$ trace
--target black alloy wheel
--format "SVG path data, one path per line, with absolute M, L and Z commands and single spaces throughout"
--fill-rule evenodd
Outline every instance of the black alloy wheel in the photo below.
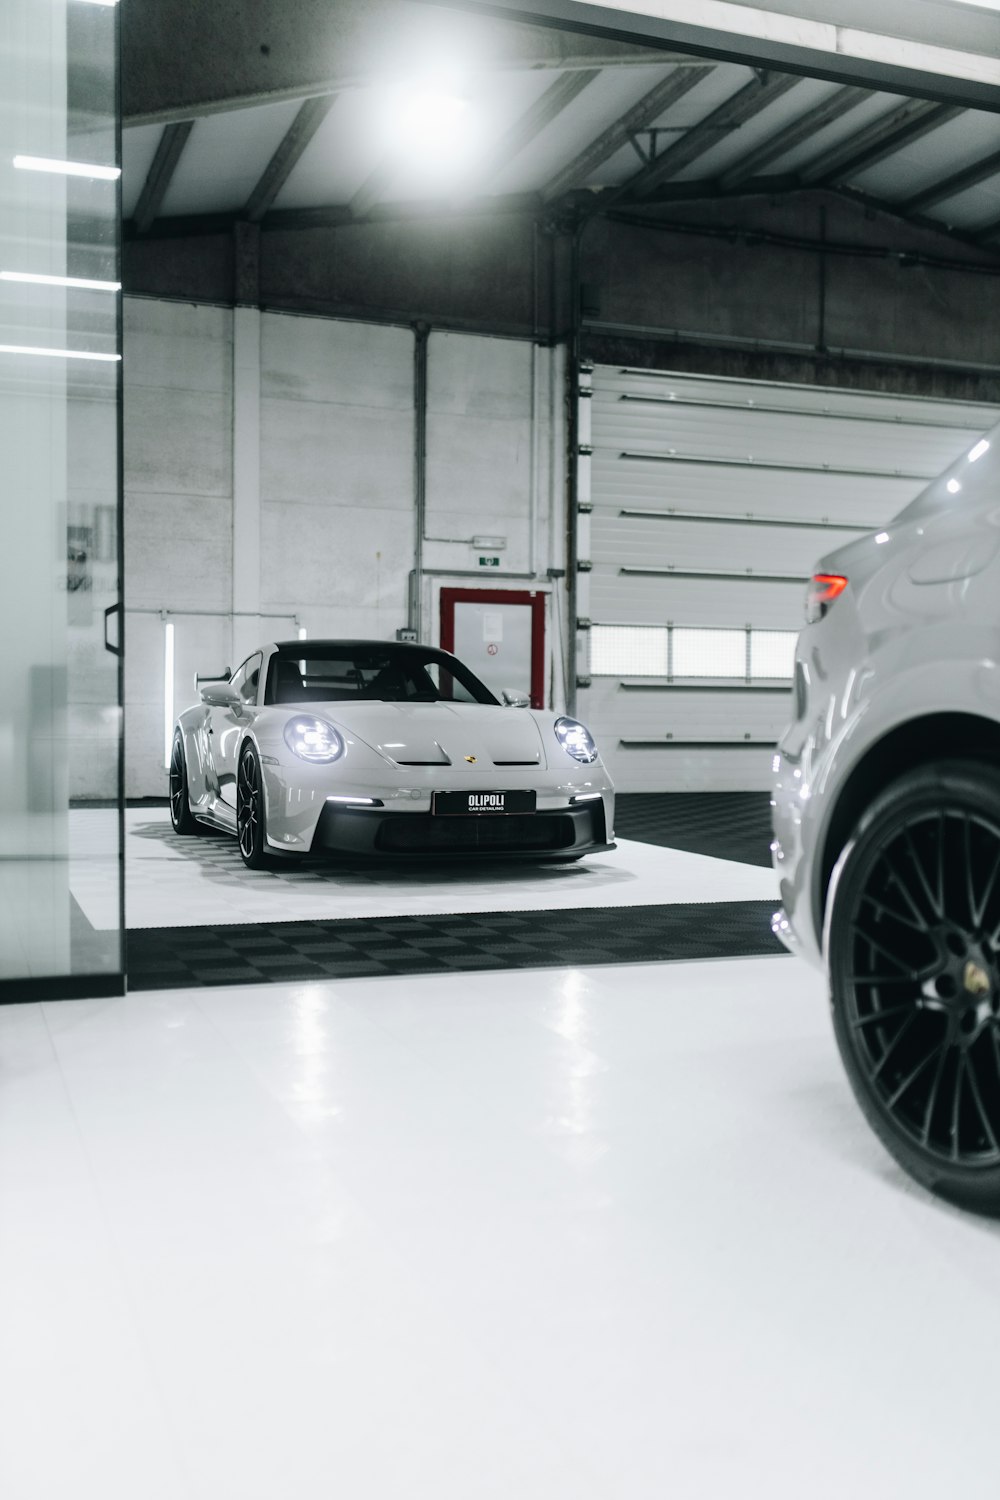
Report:
M 267 852 L 262 775 L 258 758 L 252 745 L 248 744 L 241 750 L 237 783 L 237 829 L 240 852 L 244 863 L 249 869 L 259 870 L 269 868 L 273 862 Z
M 966 1208 L 1000 1217 L 1000 792 L 993 769 L 974 762 L 951 761 L 930 766 L 904 776 L 883 792 L 865 813 L 839 863 L 830 915 L 828 947 L 835 1033 L 850 1082 L 872 1127 L 903 1167 L 927 1188 Z
M 192 835 L 202 832 L 202 827 L 193 816 L 190 809 L 185 753 L 181 732 L 176 731 L 173 742 L 169 770 L 169 800 L 171 821 L 174 832 L 180 835 Z

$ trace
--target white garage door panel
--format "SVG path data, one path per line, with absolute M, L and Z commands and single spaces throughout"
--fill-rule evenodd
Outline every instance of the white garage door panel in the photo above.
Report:
M 619 558 L 620 566 L 751 570 L 755 573 L 794 573 L 808 578 L 817 557 L 855 539 L 861 532 L 848 529 L 806 529 L 786 530 L 764 525 L 744 525 L 683 520 L 656 520 L 600 514 L 592 522 L 592 546 L 596 555 Z M 780 568 L 775 561 L 775 545 L 780 538 L 781 552 Z
M 633 575 L 621 576 L 616 567 L 600 565 L 591 573 L 591 617 L 595 622 L 640 624 L 673 622 L 684 625 L 707 626 L 718 625 L 743 627 L 749 623 L 759 628 L 799 630 L 802 622 L 803 583 L 773 584 L 737 579 L 718 584 L 696 579 Z
M 718 459 L 744 460 L 751 456 L 758 463 L 774 462 L 784 466 L 798 464 L 807 469 L 862 470 L 892 474 L 898 472 L 930 480 L 976 435 L 964 428 L 919 426 L 896 422 L 898 444 L 886 447 L 884 422 L 854 420 L 833 414 L 795 415 L 758 408 L 735 411 L 725 408 L 713 412 L 710 433 L 706 433 L 705 408 L 664 401 L 633 401 L 618 396 L 612 400 L 595 398 L 595 421 L 613 433 L 613 443 L 625 452 L 663 453 L 665 444 L 680 455 L 705 456 Z
M 768 469 L 750 466 L 696 465 L 679 461 L 651 462 L 619 460 L 615 453 L 598 451 L 591 462 L 595 508 L 693 509 L 728 514 L 770 515 L 780 518 L 820 519 L 837 517 L 877 525 L 898 511 L 922 488 L 922 482 L 892 478 Z
M 617 638 L 595 656 L 586 630 L 580 636 L 579 667 L 592 686 L 579 689 L 579 713 L 593 730 L 622 790 L 733 789 L 767 786 L 772 745 L 790 714 L 789 689 L 765 692 L 747 686 L 738 644 L 722 636 L 704 638 L 715 684 L 703 680 L 703 691 L 684 690 L 678 679 L 678 632 L 690 627 L 797 632 L 801 627 L 804 584 L 819 558 L 887 522 L 997 419 L 987 406 L 597 366 L 580 406 L 581 457 L 580 494 L 592 509 L 580 519 L 580 555 L 592 563 L 580 580 L 581 613 L 595 625 L 672 626 L 674 681 L 640 690 L 622 685 L 634 649 L 633 679 L 659 659 L 650 636 Z M 787 652 L 778 644 L 774 671 Z M 613 665 L 617 676 L 593 675 Z
M 615 681 L 611 687 L 594 686 L 589 695 L 591 721 L 598 714 L 602 721 L 614 720 L 614 734 L 602 740 L 602 752 L 614 751 L 618 740 L 640 739 L 711 740 L 773 740 L 789 720 L 791 713 L 791 691 L 787 686 L 774 689 L 747 688 L 727 691 L 696 691 L 680 687 L 627 687 Z
M 766 791 L 770 784 L 771 749 L 748 745 L 742 749 L 707 750 L 677 746 L 649 749 L 619 748 L 608 762 L 618 791 L 646 792 L 679 791 Z
M 688 401 L 704 405 L 714 414 L 733 405 L 808 415 L 823 412 L 881 422 L 906 422 L 912 425 L 940 424 L 953 430 L 982 431 L 996 422 L 995 408 L 988 403 L 960 403 L 888 393 L 860 392 L 803 385 L 746 380 L 601 365 L 595 372 L 595 401 L 623 394 Z

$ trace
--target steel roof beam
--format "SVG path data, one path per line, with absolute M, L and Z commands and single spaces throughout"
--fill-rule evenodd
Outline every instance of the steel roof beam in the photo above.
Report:
M 720 175 L 719 183 L 724 192 L 749 179 L 758 176 L 761 168 L 778 159 L 873 96 L 870 90 L 853 86 L 844 86 L 776 132 Z
M 514 124 L 488 152 L 485 161 L 477 171 L 480 185 L 488 178 L 494 177 L 510 163 L 558 117 L 598 75 L 600 69 L 561 73 L 541 96 Z
M 333 94 L 309 99 L 299 108 L 293 121 L 244 205 L 243 217 L 250 221 L 259 221 L 269 210 L 307 147 L 330 111 L 337 96 Z
M 963 112 L 960 106 L 933 103 L 925 100 L 907 100 L 883 116 L 805 164 L 799 174 L 803 184 L 810 186 L 834 184 L 874 165 L 943 125 Z
M 622 116 L 591 142 L 547 184 L 543 191 L 544 199 L 551 200 L 581 184 L 585 185 L 593 172 L 625 146 L 634 135 L 648 128 L 674 104 L 714 70 L 711 64 L 676 69 L 646 94 Z
M 967 189 L 977 185 L 1000 173 L 1000 151 L 996 151 L 959 172 L 940 179 L 929 187 L 900 203 L 900 209 L 904 212 L 918 211 L 948 199 Z
M 620 191 L 630 197 L 642 198 L 717 145 L 722 137 L 738 129 L 802 81 L 797 76 L 786 74 L 773 74 L 755 78 L 683 135 L 677 142 L 651 161 L 629 180 Z
M 193 126 L 194 121 L 188 120 L 165 126 L 132 217 L 136 233 L 140 235 L 146 234 L 157 216 Z

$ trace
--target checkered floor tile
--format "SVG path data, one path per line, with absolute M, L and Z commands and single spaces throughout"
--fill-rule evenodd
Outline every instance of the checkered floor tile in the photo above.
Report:
M 771 862 L 769 845 L 772 837 L 770 800 L 768 793 L 721 793 L 619 794 L 616 798 L 616 835 L 622 838 L 768 868 Z
M 769 928 L 773 902 L 750 901 L 726 903 L 386 918 L 134 930 L 128 933 L 129 986 L 132 990 L 306 979 L 625 963 L 783 953 Z

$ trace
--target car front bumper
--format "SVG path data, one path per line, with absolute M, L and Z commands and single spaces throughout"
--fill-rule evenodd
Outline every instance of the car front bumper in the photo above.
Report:
M 505 815 L 436 816 L 431 813 L 402 813 L 383 808 L 355 809 L 328 803 L 319 817 L 310 852 L 324 852 L 396 858 L 460 855 L 529 857 L 540 858 L 578 855 L 613 848 L 606 825 L 603 799 L 572 807 L 538 809 L 537 813 Z

